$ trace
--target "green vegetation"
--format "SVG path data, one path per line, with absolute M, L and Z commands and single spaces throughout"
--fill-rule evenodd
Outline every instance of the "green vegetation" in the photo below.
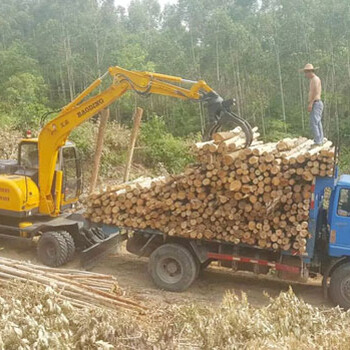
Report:
M 21 130 L 39 127 L 41 114 L 59 109 L 72 99 L 112 65 L 118 65 L 129 69 L 146 70 L 181 76 L 192 80 L 203 79 L 223 96 L 236 98 L 236 112 L 258 127 L 262 136 L 269 140 L 291 135 L 309 135 L 308 115 L 306 111 L 308 82 L 297 70 L 309 61 L 320 68 L 318 73 L 323 82 L 325 107 L 324 118 L 325 135 L 330 139 L 339 142 L 345 150 L 350 146 L 349 91 L 350 63 L 350 13 L 348 1 L 308 0 L 252 0 L 220 1 L 179 0 L 174 4 L 162 8 L 156 0 L 132 0 L 127 10 L 112 0 L 40 0 L 2 0 L 0 4 L 0 127 L 6 125 Z M 145 108 L 144 120 L 152 120 L 152 114 L 163 116 L 166 132 L 182 139 L 205 129 L 206 118 L 198 104 L 155 95 L 145 99 L 129 93 L 111 106 L 111 119 L 129 126 L 135 105 Z M 150 150 L 144 153 L 153 163 L 162 162 L 173 172 L 184 162 L 169 158 L 168 150 L 181 150 L 179 139 L 167 138 L 167 151 L 155 151 L 162 141 L 150 140 L 150 134 L 147 140 Z M 80 140 L 85 150 L 91 146 L 91 140 Z M 124 158 L 112 156 L 111 163 L 118 164 Z
M 179 138 L 174 137 L 174 136 L 166 131 L 165 123 L 163 118 L 155 116 L 153 116 L 149 121 L 142 126 L 141 141 L 145 146 L 144 153 L 146 162 L 153 167 L 159 166 L 161 163 L 168 171 L 176 173 L 180 171 L 193 160 L 189 152 L 189 147 Z

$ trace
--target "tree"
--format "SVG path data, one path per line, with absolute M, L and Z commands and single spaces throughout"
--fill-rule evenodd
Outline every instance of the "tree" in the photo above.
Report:
M 46 100 L 31 102 L 52 110 L 63 106 L 112 65 L 118 65 L 131 69 L 155 71 L 184 77 L 193 80 L 204 79 L 223 96 L 236 98 L 236 111 L 254 125 L 258 125 L 266 137 L 274 136 L 275 129 L 267 126 L 278 125 L 278 136 L 282 131 L 298 135 L 303 134 L 308 135 L 308 114 L 306 110 L 307 82 L 297 70 L 309 61 L 321 67 L 319 73 L 323 81 L 325 105 L 324 122 L 327 137 L 341 139 L 350 144 L 346 125 L 350 107 L 349 85 L 350 69 L 350 6 L 348 0 L 233 0 L 179 0 L 174 4 L 161 8 L 157 0 L 132 0 L 128 9 L 115 5 L 114 0 L 2 0 L 0 4 L 0 85 L 1 111 L 11 118 L 12 112 L 6 107 L 13 104 L 10 86 L 16 90 L 17 78 L 26 79 L 29 95 L 34 93 L 28 86 L 42 83 L 25 75 L 43 79 Z M 164 116 L 164 124 L 171 133 L 182 136 L 200 132 L 205 127 L 205 115 L 200 105 L 159 96 L 144 99 L 128 94 L 111 107 L 111 117 L 125 123 L 129 123 L 135 103 L 145 108 L 145 121 L 154 113 Z M 22 115 L 37 115 L 20 110 Z

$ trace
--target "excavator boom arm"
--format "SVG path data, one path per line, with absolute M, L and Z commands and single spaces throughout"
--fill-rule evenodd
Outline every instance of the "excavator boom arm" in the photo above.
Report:
M 149 72 L 130 71 L 116 66 L 109 68 L 108 72 L 96 80 L 70 103 L 64 107 L 56 117 L 45 125 L 41 131 L 38 139 L 39 157 L 39 177 L 40 199 L 39 213 L 53 215 L 55 211 L 55 203 L 51 192 L 59 149 L 64 145 L 70 133 L 85 121 L 89 119 L 110 105 L 128 91 L 132 90 L 141 95 L 156 94 L 175 97 L 183 100 L 212 101 L 213 110 L 213 114 L 218 116 L 223 113 L 229 113 L 226 109 L 222 109 L 222 98 L 203 81 L 192 81 L 173 76 Z M 102 80 L 108 73 L 112 76 L 113 82 L 108 88 L 94 96 L 87 99 L 86 98 L 101 85 Z M 177 85 L 181 83 L 191 85 L 190 89 Z

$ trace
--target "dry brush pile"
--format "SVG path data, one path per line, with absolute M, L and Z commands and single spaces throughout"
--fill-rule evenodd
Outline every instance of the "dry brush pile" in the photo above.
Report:
M 28 349 L 124 349 L 157 350 L 203 349 L 207 350 L 218 349 L 222 350 L 249 349 L 322 349 L 326 350 L 331 349 L 344 350 L 349 348 L 350 338 L 350 312 L 346 313 L 337 308 L 327 310 L 314 307 L 298 299 L 291 290 L 270 301 L 266 306 L 258 309 L 251 306 L 244 295 L 240 298 L 232 294 L 226 294 L 222 305 L 210 306 L 196 304 L 181 306 L 173 306 L 163 309 L 158 307 L 144 315 L 138 316 L 126 312 L 100 308 L 78 308 L 69 302 L 60 298 L 60 289 L 55 286 L 45 286 L 34 285 L 29 282 L 10 282 L 0 286 L 0 348 L 8 350 Z
M 251 147 L 243 150 L 244 138 L 239 128 L 230 132 L 222 132 L 215 135 L 213 141 L 195 144 L 195 153 L 199 163 L 189 166 L 182 174 L 154 179 L 139 179 L 133 182 L 108 189 L 101 193 L 92 194 L 88 202 L 87 217 L 97 223 L 113 224 L 136 229 L 150 228 L 159 230 L 170 236 L 180 236 L 195 239 L 219 240 L 235 243 L 243 243 L 276 250 L 295 250 L 301 253 L 305 253 L 308 236 L 308 219 L 312 182 L 316 176 L 332 176 L 334 151 L 330 141 L 321 146 L 313 147 L 313 141 L 305 138 L 285 139 L 277 143 L 265 143 L 256 140 L 259 135 L 255 129 L 255 139 Z
M 261 308 L 256 308 L 250 305 L 245 294 L 240 298 L 233 294 L 228 293 L 219 307 L 193 305 L 175 308 L 175 317 L 176 333 L 181 330 L 181 337 L 176 339 L 185 345 L 192 344 L 188 346 L 183 346 L 182 349 L 218 349 L 222 350 L 247 349 L 252 350 L 258 349 L 263 350 L 274 349 L 291 350 L 298 349 L 302 350 L 319 349 L 348 349 L 350 337 L 348 330 L 350 323 L 350 312 L 342 312 L 339 308 L 325 309 L 312 306 L 297 298 L 290 287 L 289 292 L 281 292 L 277 299 L 270 298 L 269 304 Z
M 146 344 L 148 335 L 145 331 L 141 330 L 136 318 L 132 318 L 132 314 L 122 311 L 112 311 L 108 309 L 93 306 L 80 308 L 68 301 L 61 298 L 62 289 L 55 285 L 46 286 L 25 282 L 12 281 L 0 286 L 1 295 L 0 300 L 0 349 L 12 350 L 63 349 L 125 349 L 125 344 L 137 348 Z M 133 339 L 126 340 L 129 336 L 136 337 L 134 342 Z M 142 335 L 139 340 L 138 334 Z

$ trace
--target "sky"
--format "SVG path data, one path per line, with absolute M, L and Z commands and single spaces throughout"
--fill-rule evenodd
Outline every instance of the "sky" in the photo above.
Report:
M 126 8 L 127 8 L 131 0 L 114 0 L 116 6 L 120 5 Z M 164 5 L 169 3 L 172 4 L 177 2 L 177 0 L 158 0 L 158 1 L 161 5 L 163 9 Z

